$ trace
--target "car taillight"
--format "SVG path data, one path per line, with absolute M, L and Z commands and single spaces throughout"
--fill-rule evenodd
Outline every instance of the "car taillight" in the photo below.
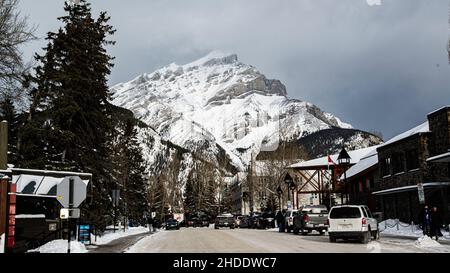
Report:
M 329 227 L 330 224 L 329 219 L 327 219 L 326 223 Z
M 307 222 L 310 220 L 309 216 L 308 215 L 304 215 L 303 218 L 304 221 Z
M 366 218 L 362 218 L 362 225 L 366 225 Z

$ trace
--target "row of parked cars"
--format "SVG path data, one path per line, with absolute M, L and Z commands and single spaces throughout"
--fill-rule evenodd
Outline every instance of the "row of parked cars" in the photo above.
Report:
M 357 239 L 364 243 L 368 243 L 371 239 L 378 240 L 379 236 L 378 222 L 368 207 L 363 205 L 345 205 L 332 207 L 330 211 L 324 206 L 305 206 L 298 210 L 291 210 L 286 213 L 285 221 L 284 225 L 287 231 L 296 234 L 300 233 L 306 235 L 314 230 L 324 235 L 327 230 L 330 242 L 336 242 L 337 239 Z

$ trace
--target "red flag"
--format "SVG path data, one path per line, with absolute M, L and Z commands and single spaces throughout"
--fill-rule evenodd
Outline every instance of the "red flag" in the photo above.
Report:
M 328 165 L 332 164 L 335 165 L 335 164 L 330 155 L 328 155 Z

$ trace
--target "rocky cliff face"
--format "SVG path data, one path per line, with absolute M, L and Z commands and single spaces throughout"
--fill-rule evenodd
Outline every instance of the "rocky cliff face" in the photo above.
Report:
M 246 170 L 251 157 L 262 151 L 276 151 L 280 141 L 292 141 L 322 130 L 334 128 L 353 128 L 349 124 L 309 103 L 288 97 L 286 88 L 279 80 L 269 79 L 254 67 L 240 62 L 235 54 L 227 54 L 219 52 L 214 52 L 194 62 L 184 65 L 171 64 L 149 74 L 145 73 L 131 81 L 113 86 L 113 104 L 129 109 L 141 120 L 149 125 L 163 141 L 168 141 L 184 149 L 197 152 L 205 159 L 215 163 L 226 161 L 239 171 Z

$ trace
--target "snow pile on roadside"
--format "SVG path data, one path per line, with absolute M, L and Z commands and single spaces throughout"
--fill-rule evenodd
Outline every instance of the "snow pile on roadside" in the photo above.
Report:
M 123 229 L 117 230 L 115 231 L 117 232 L 109 231 L 108 231 L 101 236 L 100 238 L 98 235 L 95 242 L 95 236 L 91 234 L 91 240 L 93 244 L 98 245 L 104 245 L 109 243 L 114 240 L 124 237 L 137 234 L 149 232 L 149 229 L 146 227 L 129 227 L 124 233 Z
M 50 253 L 67 253 L 68 244 L 67 240 L 55 240 L 47 243 L 48 244 L 43 245 L 38 248 L 31 250 L 27 251 L 29 252 Z M 73 241 L 70 243 L 70 247 L 71 253 L 87 253 L 87 250 L 85 246 L 81 243 L 77 241 Z
M 410 224 L 399 222 L 398 223 L 398 219 L 389 219 L 379 223 L 379 227 L 381 234 L 395 235 L 411 237 L 419 238 L 423 237 L 423 231 L 416 226 L 415 225 L 413 226 Z M 447 240 L 450 236 L 449 232 L 443 232 L 444 236 L 439 238 L 439 240 Z
M 422 248 L 426 248 L 439 247 L 443 246 L 441 244 L 431 238 L 427 236 L 422 236 L 424 237 L 419 238 L 415 243 L 416 246 Z

